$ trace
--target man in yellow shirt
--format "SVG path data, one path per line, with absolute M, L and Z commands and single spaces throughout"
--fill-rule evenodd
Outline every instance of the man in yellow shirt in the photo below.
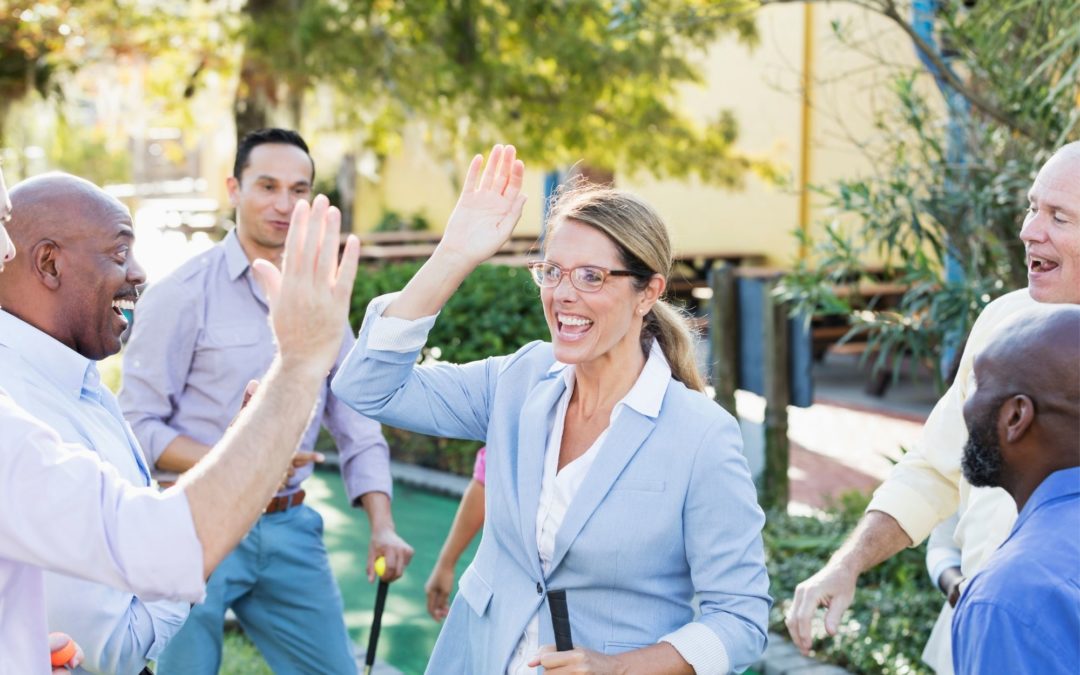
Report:
M 841 616 L 853 600 L 858 575 L 908 547 L 920 544 L 937 524 L 956 512 L 960 513 L 955 536 L 961 551 L 961 571 L 969 579 L 1007 536 L 1016 518 L 1015 504 L 1001 488 L 972 488 L 961 476 L 960 461 L 967 434 L 961 409 L 975 387 L 972 367 L 975 357 L 985 348 L 996 328 L 1011 316 L 1037 302 L 1080 304 L 1080 142 L 1072 142 L 1059 149 L 1041 168 L 1028 194 L 1030 203 L 1020 235 L 1026 249 L 1029 286 L 999 298 L 986 307 L 972 328 L 954 384 L 936 405 L 924 427 L 920 444 L 904 456 L 877 491 L 857 527 L 821 570 L 798 586 L 785 622 L 796 645 L 806 654 L 812 643 L 811 623 L 819 606 L 826 606 L 825 627 L 830 636 L 836 634 Z

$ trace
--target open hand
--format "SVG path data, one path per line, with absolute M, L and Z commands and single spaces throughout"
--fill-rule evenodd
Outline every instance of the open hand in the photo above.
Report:
M 484 164 L 482 155 L 476 155 L 470 164 L 459 199 L 449 219 L 439 247 L 441 252 L 455 255 L 468 265 L 475 266 L 493 256 L 509 238 L 521 214 L 526 198 L 521 192 L 525 164 L 516 158 L 516 151 L 513 145 L 494 145 L 481 175 L 481 168 Z
M 279 492 L 285 489 L 289 481 L 295 474 L 296 470 L 310 463 L 321 463 L 325 461 L 325 457 L 322 453 L 314 451 L 297 451 L 294 455 L 285 474 L 277 490 Z
M 258 259 L 253 262 L 254 273 L 267 295 L 273 329 L 281 355 L 282 364 L 326 376 L 338 355 L 358 265 L 359 243 L 355 236 L 349 235 L 340 264 L 338 262 L 341 216 L 337 208 L 330 206 L 326 196 L 318 195 L 310 206 L 303 200 L 298 201 L 294 209 L 285 244 L 285 252 L 280 273 L 270 261 Z
M 424 587 L 426 595 L 428 613 L 437 621 L 443 621 L 449 613 L 449 598 L 453 587 L 455 574 L 453 566 L 447 566 L 439 562 L 432 571 Z
M 819 606 L 828 607 L 825 616 L 825 629 L 830 636 L 835 636 L 838 630 L 841 616 L 853 601 L 858 575 L 853 575 L 847 568 L 841 565 L 830 563 L 808 579 L 799 584 L 796 588 L 793 601 L 790 607 L 785 621 L 790 635 L 794 643 L 805 656 L 812 646 L 812 624 Z

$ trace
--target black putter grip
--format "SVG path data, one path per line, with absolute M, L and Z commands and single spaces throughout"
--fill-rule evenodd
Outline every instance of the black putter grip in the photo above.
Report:
M 380 633 L 382 616 L 384 608 L 389 584 L 380 578 L 378 583 L 374 614 L 365 662 L 366 667 L 370 669 L 374 664 L 377 645 Z
M 558 590 L 548 590 L 547 595 L 551 615 L 556 647 L 557 651 L 568 651 L 573 649 L 573 644 L 565 589 Z

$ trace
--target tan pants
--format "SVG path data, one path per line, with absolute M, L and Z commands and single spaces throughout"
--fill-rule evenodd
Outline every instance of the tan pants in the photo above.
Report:
M 929 666 L 939 675 L 953 675 L 953 670 L 951 640 L 951 625 L 955 610 L 946 600 L 923 651 L 922 658 L 923 662 Z

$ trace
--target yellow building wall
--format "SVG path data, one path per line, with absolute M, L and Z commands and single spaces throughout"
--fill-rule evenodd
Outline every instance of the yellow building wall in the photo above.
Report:
M 744 153 L 772 161 L 787 175 L 786 185 L 775 185 L 750 174 L 742 189 L 730 190 L 690 180 L 672 180 L 616 172 L 616 185 L 643 195 L 666 217 L 677 251 L 737 251 L 766 254 L 769 265 L 789 267 L 798 256 L 799 199 L 798 194 L 803 109 L 802 92 L 805 5 L 794 3 L 764 7 L 759 13 L 760 44 L 753 50 L 729 38 L 719 42 L 701 60 L 706 86 L 688 87 L 681 93 L 687 112 L 704 122 L 725 108 L 733 111 L 741 127 L 737 145 Z M 897 66 L 917 67 L 914 49 L 906 35 L 887 19 L 844 3 L 815 3 L 812 10 L 813 96 L 809 176 L 811 184 L 828 185 L 840 177 L 855 177 L 873 170 L 858 143 L 875 136 L 874 112 L 891 103 L 889 76 Z M 425 149 L 424 129 L 415 127 L 407 133 L 402 153 L 385 161 L 378 182 L 362 180 L 357 194 L 356 230 L 371 230 L 385 208 L 408 214 L 419 210 L 440 231 L 456 200 L 462 167 L 451 167 L 432 159 Z M 539 233 L 542 208 L 543 171 L 528 170 L 524 187 L 530 198 L 518 232 Z M 811 201 L 810 222 L 819 229 L 827 215 L 816 194 Z M 848 36 L 846 44 L 837 37 L 835 26 Z

